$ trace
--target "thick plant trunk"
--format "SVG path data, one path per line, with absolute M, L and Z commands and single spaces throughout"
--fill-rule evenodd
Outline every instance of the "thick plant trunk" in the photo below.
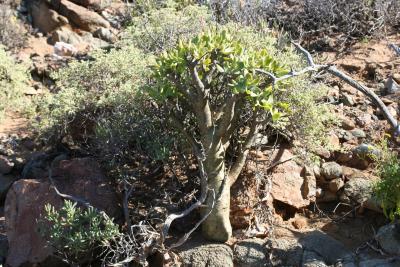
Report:
M 208 214 L 214 201 L 214 208 L 202 225 L 202 229 L 203 237 L 209 240 L 223 242 L 227 241 L 232 236 L 232 229 L 229 218 L 230 206 L 230 189 L 229 182 L 226 182 L 219 201 L 217 203 L 210 193 L 206 201 L 206 207 L 203 208 L 202 215 Z M 206 158 L 204 164 L 205 171 L 208 177 L 208 188 L 214 190 L 215 193 L 215 197 L 218 197 L 225 175 L 225 163 L 224 161 L 225 155 L 223 147 L 220 142 L 216 145 L 213 145 L 206 153 Z

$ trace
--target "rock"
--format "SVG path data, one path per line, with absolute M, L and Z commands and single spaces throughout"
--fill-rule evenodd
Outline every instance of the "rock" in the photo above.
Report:
M 328 138 L 328 142 L 329 146 L 332 150 L 336 150 L 340 148 L 340 140 L 338 136 L 334 133 L 331 133 Z
M 344 117 L 343 119 L 342 117 L 341 123 L 341 127 L 345 130 L 353 130 L 355 127 L 355 123 L 350 119 L 346 117 Z
M 305 250 L 303 254 L 302 267 L 328 267 L 323 260 L 323 259 L 320 255 L 313 251 Z
M 375 238 L 378 242 L 384 251 L 390 254 L 399 256 L 400 254 L 400 223 L 393 223 L 381 227 L 375 237 Z
M 92 34 L 88 32 L 84 32 L 81 37 L 83 41 L 84 42 L 88 44 L 88 46 L 92 48 L 92 49 L 101 48 L 106 48 L 110 46 L 111 45 L 107 42 L 101 39 L 93 37 L 93 35 Z
M 313 173 L 312 173 L 305 171 L 303 184 L 301 188 L 301 192 L 304 199 L 308 199 L 309 200 L 314 201 L 316 196 L 316 184 L 317 186 L 316 178 Z
M 364 260 L 360 261 L 358 266 L 361 267 L 400 267 L 400 259 L 392 258 L 388 258 L 390 259 L 372 259 Z
M 52 254 L 51 248 L 47 247 L 45 242 L 34 227 L 43 212 L 44 205 L 48 203 L 59 208 L 62 204 L 62 199 L 57 195 L 47 179 L 42 180 L 32 179 L 29 180 L 23 179 L 14 183 L 8 192 L 5 203 L 5 210 L 6 230 L 9 241 L 9 250 L 7 260 L 7 264 L 12 267 L 16 267 L 26 263 L 34 264 L 42 262 Z M 119 201 L 109 181 L 101 171 L 99 166 L 96 162 L 89 158 L 76 159 L 60 161 L 59 166 L 54 169 L 53 174 L 54 181 L 59 191 L 63 193 L 73 195 L 87 201 L 97 208 L 104 211 L 112 217 L 118 219 L 120 215 Z
M 344 185 L 344 183 L 343 179 L 339 178 L 338 178 L 331 180 L 328 185 L 328 189 L 329 187 L 330 192 L 335 193 L 339 191 Z
M 93 37 L 95 37 L 110 43 L 113 43 L 115 40 L 115 38 L 113 34 L 109 29 L 105 28 L 100 28 L 93 33 Z M 268 143 L 268 137 L 266 140 L 266 143 Z
M 364 127 L 368 125 L 371 125 L 373 122 L 372 114 L 365 113 L 356 118 L 356 120 L 357 124 L 361 127 Z
M 301 244 L 296 239 L 292 238 L 283 237 L 283 238 L 272 239 L 268 239 L 266 245 L 267 251 L 267 255 L 269 255 L 269 262 L 267 262 L 266 266 L 301 266 L 303 252 L 303 248 Z
M 350 180 L 344 185 L 344 189 L 341 195 L 340 196 L 340 200 L 348 204 L 357 205 L 361 204 L 372 198 L 373 188 L 373 181 L 361 178 L 355 178 Z
M 385 84 L 385 93 L 388 94 L 393 94 L 399 91 L 400 90 L 400 86 L 399 85 L 393 78 L 394 77 L 389 77 Z
M 212 266 L 219 267 L 233 267 L 233 254 L 231 249 L 228 245 L 219 243 L 198 243 L 188 242 L 182 246 L 179 250 L 179 255 L 183 262 L 183 266 L 200 267 Z
M 73 2 L 81 6 L 98 11 L 103 9 L 107 7 L 111 4 L 112 1 L 110 0 L 70 0 Z
M 298 209 L 308 206 L 310 203 L 310 199 L 303 197 L 303 188 L 305 187 L 310 188 L 310 193 L 315 195 L 316 194 L 311 192 L 313 187 L 316 188 L 316 185 L 311 185 L 312 181 L 306 181 L 301 175 L 304 169 L 297 164 L 297 163 L 292 160 L 290 160 L 278 165 L 274 168 L 271 174 L 272 186 L 271 194 L 272 198 L 279 201 L 294 207 Z M 291 158 L 294 156 L 287 150 L 279 150 L 272 157 L 273 162 L 286 160 Z
M 344 130 L 343 130 L 339 132 L 339 138 L 347 142 L 347 141 L 351 141 L 350 140 L 354 139 L 354 137 L 352 133 L 348 131 Z
M 398 83 L 400 83 L 400 73 L 396 73 L 392 75 L 393 79 Z
M 363 158 L 379 157 L 381 154 L 381 153 L 375 146 L 368 144 L 362 143 L 364 144 L 361 144 L 354 149 L 353 150 L 353 154 L 358 157 Z
M 73 3 L 67 0 L 51 0 L 51 4 L 55 9 L 57 11 L 62 15 L 68 18 L 71 23 L 80 29 L 91 32 L 95 32 L 99 27 L 109 28 L 110 26 L 109 22 L 107 21 L 101 16 L 95 12 Z
M 354 137 L 359 138 L 365 138 L 366 136 L 365 132 L 363 130 L 359 129 L 355 129 L 351 131 L 351 133 Z
M 83 40 L 82 39 L 79 35 L 68 28 L 67 27 L 63 27 L 53 32 L 51 39 L 51 43 L 55 45 L 57 43 L 66 43 L 72 45 L 78 45 L 82 44 Z
M 0 155 L 0 174 L 7 174 L 11 172 L 14 166 L 14 163 L 6 157 L 2 155 Z
M 54 54 L 58 55 L 59 56 L 70 56 L 68 57 L 75 55 L 78 51 L 73 45 L 62 42 L 56 42 L 54 46 Z
M 321 203 L 324 202 L 333 202 L 338 200 L 338 196 L 334 193 L 329 191 L 324 190 L 326 191 L 322 191 L 321 196 L 316 200 Z
M 299 242 L 302 246 L 304 250 L 311 251 L 316 253 L 322 258 L 324 262 L 328 265 L 342 264 L 342 266 L 353 266 L 355 267 L 354 262 L 355 260 L 353 254 L 345 248 L 343 244 L 324 233 L 320 231 L 313 231 L 305 234 L 304 237 L 300 238 Z
M 55 11 L 49 8 L 48 4 L 44 1 L 31 1 L 30 7 L 29 5 L 30 13 L 32 16 L 33 27 L 38 28 L 41 32 L 46 33 L 51 32 L 61 26 L 65 25 L 69 23 L 68 19 L 60 15 Z
M 335 162 L 327 162 L 323 164 L 321 169 L 321 173 L 327 180 L 331 180 L 336 178 L 340 178 L 342 176 L 343 172 L 342 166 Z
M 2 202 L 5 198 L 9 189 L 11 186 L 17 179 L 15 176 L 9 175 L 4 175 L 0 174 L 0 199 Z
M 249 239 L 241 241 L 236 244 L 234 248 L 234 256 L 235 266 L 240 267 L 264 267 L 267 261 L 266 249 L 265 245 L 266 241 L 265 240 L 254 238 L 256 239 Z
M 344 105 L 349 106 L 354 106 L 355 104 L 353 97 L 349 95 L 345 94 L 343 94 L 343 98 L 342 100 Z

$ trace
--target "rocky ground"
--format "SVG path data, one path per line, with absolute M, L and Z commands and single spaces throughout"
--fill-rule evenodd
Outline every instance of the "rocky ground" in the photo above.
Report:
M 365 156 L 390 128 L 380 112 L 363 94 L 335 79 L 329 79 L 330 87 L 328 101 L 340 122 L 329 136 L 332 149 L 319 151 L 321 163 L 305 165 L 298 160 L 292 150 L 284 146 L 271 146 L 267 143 L 258 150 L 252 152 L 245 171 L 233 187 L 231 202 L 231 221 L 235 230 L 234 237 L 226 244 L 207 243 L 196 234 L 182 247 L 175 251 L 185 266 L 361 266 L 400 266 L 400 233 L 398 224 L 389 224 L 372 195 L 372 187 L 376 179 L 373 162 Z M 53 253 L 34 229 L 41 212 L 41 204 L 48 203 L 59 206 L 61 201 L 48 177 L 50 168 L 55 185 L 63 192 L 86 199 L 95 206 L 107 210 L 117 221 L 123 219 L 118 206 L 120 196 L 111 191 L 110 180 L 106 177 L 98 164 L 92 159 L 60 151 L 49 150 L 45 144 L 35 144 L 27 121 L 17 114 L 12 113 L 0 125 L 0 198 L 2 203 L 0 225 L 0 256 L 7 265 L 15 267 L 28 262 L 42 266 L 56 266 L 54 262 L 47 257 Z M 79 56 L 94 48 L 110 46 L 116 39 L 125 15 L 125 7 L 122 2 L 112 3 L 95 0 L 64 0 L 42 1 L 24 1 L 18 11 L 33 28 L 26 47 L 17 52 L 17 58 L 22 61 L 29 62 L 34 80 L 32 89 L 26 92 L 27 96 L 51 91 L 52 83 L 49 72 L 61 66 L 72 56 Z M 377 92 L 395 118 L 399 118 L 400 72 L 400 58 L 388 47 L 388 43 L 400 43 L 400 35 L 393 35 L 383 40 L 365 42 L 354 45 L 347 54 L 325 53 L 319 56 L 327 62 L 331 62 Z M 176 235 L 186 228 L 175 224 Z M 146 189 L 146 185 L 138 184 L 137 191 Z

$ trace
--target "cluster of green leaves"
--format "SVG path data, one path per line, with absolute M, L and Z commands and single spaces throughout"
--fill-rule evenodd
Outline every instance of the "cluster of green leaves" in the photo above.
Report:
M 22 107 L 23 107 L 23 101 L 28 99 L 23 99 L 23 92 L 28 86 L 29 78 L 28 74 L 27 67 L 21 64 L 17 64 L 13 58 L 5 51 L 4 47 L 0 46 L 0 121 L 7 110 L 15 111 Z
M 398 158 L 398 154 L 394 151 L 390 151 L 388 147 L 387 141 L 385 138 L 380 145 L 380 155 L 371 155 L 376 159 L 377 167 L 378 174 L 381 180 L 375 184 L 374 191 L 378 201 L 380 202 L 385 215 L 391 220 L 393 221 L 397 218 L 400 218 L 400 162 Z
M 120 45 L 125 46 L 133 45 L 147 52 L 153 52 L 158 53 L 164 50 L 170 49 L 176 45 L 178 39 L 186 40 L 191 38 L 206 28 L 211 19 L 211 17 L 206 7 L 192 6 L 188 6 L 182 9 L 177 9 L 173 7 L 169 7 L 160 9 L 153 9 L 142 15 L 133 18 L 129 26 L 124 32 L 121 43 Z
M 186 85 L 193 85 L 193 76 L 188 70 L 191 64 L 195 64 L 199 66 L 198 71 L 198 75 L 201 80 L 208 79 L 210 84 L 211 92 L 214 88 L 218 88 L 218 83 L 225 82 L 227 87 L 232 93 L 246 95 L 248 100 L 251 102 L 254 108 L 261 108 L 270 112 L 274 121 L 279 119 L 281 115 L 280 110 L 284 110 L 289 107 L 286 103 L 274 101 L 274 95 L 273 91 L 285 86 L 289 82 L 281 82 L 273 85 L 270 77 L 257 72 L 257 68 L 272 73 L 278 77 L 286 74 L 290 71 L 287 69 L 270 54 L 268 50 L 264 49 L 255 50 L 245 46 L 244 43 L 227 29 L 211 29 L 186 42 L 180 40 L 176 48 L 162 54 L 157 60 L 155 67 L 154 76 L 158 83 L 156 95 L 160 98 L 176 98 L 182 96 L 182 90 L 176 86 L 176 79 L 178 79 L 182 87 Z
M 57 210 L 55 207 L 48 204 L 45 207 L 45 213 L 40 222 L 40 231 L 54 249 L 63 257 L 67 260 L 74 263 L 81 263 L 85 261 L 97 247 L 104 245 L 119 234 L 118 226 L 109 218 L 104 214 L 97 211 L 91 207 L 84 209 L 77 207 L 77 203 L 66 200 L 61 208 Z

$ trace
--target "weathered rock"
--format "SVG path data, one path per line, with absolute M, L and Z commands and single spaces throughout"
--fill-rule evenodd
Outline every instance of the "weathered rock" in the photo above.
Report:
M 342 176 L 343 172 L 342 166 L 335 162 L 327 162 L 323 164 L 321 169 L 321 173 L 327 180 L 331 180 L 336 178 L 340 178 Z
M 78 45 L 82 44 L 83 40 L 82 39 L 78 34 L 74 32 L 70 29 L 66 27 L 63 27 L 53 32 L 51 39 L 51 43 L 54 44 L 58 43 L 59 42 L 70 44 L 75 46 Z
M 58 55 L 59 56 L 70 56 L 68 57 L 75 55 L 78 51 L 73 45 L 62 42 L 56 42 L 54 46 L 54 54 Z
M 41 32 L 46 33 L 51 32 L 61 26 L 65 25 L 69 23 L 68 19 L 63 16 L 59 15 L 55 10 L 50 9 L 46 1 L 31 1 L 29 8 L 32 19 L 33 27 L 38 28 Z
M 381 227 L 375 237 L 375 238 L 378 242 L 384 251 L 390 254 L 395 255 L 400 255 L 400 223 L 393 223 Z
M 265 245 L 266 241 L 265 240 L 254 238 L 256 239 L 249 239 L 241 241 L 236 244 L 234 248 L 234 256 L 235 266 L 240 267 L 264 267 L 267 261 L 266 249 Z
M 113 34 L 109 29 L 105 28 L 100 28 L 93 33 L 93 37 L 94 37 L 98 38 L 107 42 L 113 43 L 115 40 L 115 38 Z M 267 137 L 266 142 L 268 142 L 268 138 Z
M 338 178 L 331 180 L 328 185 L 330 192 L 335 193 L 339 191 L 344 185 L 344 183 L 343 179 L 339 178 Z
M 350 119 L 346 117 L 344 117 L 343 119 L 342 117 L 341 123 L 341 127 L 345 130 L 353 130 L 355 127 L 355 123 Z
M 14 164 L 11 160 L 6 157 L 2 155 L 0 155 L 0 174 L 7 174 L 11 172 L 14 166 Z
M 322 191 L 320 196 L 318 197 L 317 201 L 320 202 L 331 202 L 336 201 L 338 200 L 338 196 L 334 193 L 330 191 L 325 190 L 323 191 Z
M 107 7 L 111 4 L 112 1 L 110 0 L 70 0 L 73 2 L 81 6 L 96 10 L 97 11 L 101 10 Z
M 305 250 L 303 254 L 302 267 L 328 267 L 328 265 L 326 265 L 323 258 L 317 253 L 313 251 Z
M 188 241 L 180 250 L 179 254 L 183 262 L 183 266 L 200 267 L 212 266 L 219 267 L 233 267 L 233 254 L 231 248 L 227 245 L 219 243 L 197 243 L 193 244 Z
M 400 85 L 392 78 L 394 77 L 389 77 L 385 84 L 385 93 L 388 94 L 393 94 L 399 91 L 400 89 Z
M 73 3 L 67 0 L 51 0 L 52 5 L 58 13 L 68 18 L 69 21 L 75 26 L 82 30 L 92 32 L 96 31 L 99 27 L 109 28 L 110 26 L 109 22 L 107 21 L 101 16 L 95 12 Z
M 12 267 L 27 263 L 33 264 L 42 262 L 52 254 L 52 250 L 48 247 L 35 228 L 36 223 L 43 211 L 44 205 L 48 203 L 59 208 L 62 204 L 62 199 L 57 195 L 47 179 L 43 180 L 37 180 L 33 179 L 29 180 L 23 179 L 14 183 L 8 192 L 5 203 L 5 210 L 6 230 L 9 241 L 9 250 L 7 260 L 7 264 Z M 59 166 L 53 170 L 53 178 L 57 187 L 60 192 L 76 196 L 87 201 L 97 208 L 105 211 L 112 217 L 117 218 L 120 214 L 120 210 L 118 206 L 118 199 L 110 183 L 101 171 L 98 164 L 91 159 L 87 158 L 66 160 L 60 162 Z
M 342 100 L 344 105 L 349 106 L 354 106 L 355 104 L 353 97 L 349 95 L 345 94 L 344 93 L 343 98 Z
M 370 259 L 361 261 L 358 266 L 361 267 L 400 267 L 400 259 L 392 258 L 388 258 L 390 259 Z
M 327 265 L 342 264 L 342 266 L 357 266 L 354 264 L 355 260 L 351 252 L 346 249 L 343 244 L 324 233 L 320 231 L 313 231 L 305 234 L 304 237 L 300 238 L 299 243 L 302 245 L 303 249 L 317 253 L 323 260 Z
M 302 259 L 303 253 L 303 248 L 301 244 L 296 239 L 292 238 L 278 238 L 276 239 L 271 239 L 267 240 L 266 246 L 268 253 L 269 257 L 269 261 L 267 266 L 301 266 Z
M 368 209 L 380 212 L 382 212 L 380 206 L 376 200 L 373 196 L 373 187 L 375 180 L 369 180 L 362 178 L 354 178 L 349 181 L 344 185 L 342 194 L 340 196 L 340 200 L 344 202 L 355 206 L 360 205 Z
M 353 150 L 353 154 L 361 158 L 369 158 L 372 156 L 378 157 L 381 153 L 375 146 L 368 144 L 363 143 L 358 146 Z
M 303 190 L 304 186 L 311 186 L 309 185 L 305 185 L 305 179 L 301 176 L 303 168 L 299 166 L 295 161 L 289 160 L 275 167 L 271 175 L 272 185 L 271 195 L 274 199 L 294 207 L 298 209 L 304 207 L 308 206 L 310 203 L 310 199 L 303 197 Z M 274 162 L 277 161 L 283 161 L 291 158 L 294 156 L 287 150 L 279 150 L 272 158 Z M 316 188 L 316 184 L 311 187 Z M 306 183 L 311 183 L 311 181 L 307 181 Z
M 359 138 L 364 138 L 366 137 L 366 133 L 362 130 L 360 129 L 355 129 L 351 131 L 351 133 L 354 137 Z

